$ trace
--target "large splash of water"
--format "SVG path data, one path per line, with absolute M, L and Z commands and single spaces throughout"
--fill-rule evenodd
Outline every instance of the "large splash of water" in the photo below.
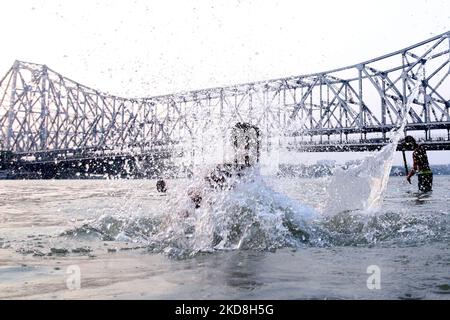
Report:
M 173 256 L 182 257 L 200 252 L 211 252 L 217 250 L 234 250 L 238 249 L 269 250 L 285 247 L 296 247 L 309 243 L 319 244 L 322 240 L 314 221 L 319 218 L 318 214 L 311 208 L 295 201 L 280 193 L 276 192 L 265 183 L 257 168 L 252 168 L 238 181 L 229 181 L 230 186 L 235 185 L 227 189 L 214 189 L 198 173 L 194 179 L 179 184 L 171 190 L 167 196 L 168 201 L 161 204 L 157 214 L 140 216 L 126 215 L 104 215 L 95 221 L 76 230 L 77 235 L 88 233 L 99 236 L 104 240 L 121 240 L 138 242 L 145 245 L 153 252 L 163 252 Z M 199 208 L 192 200 L 193 194 L 202 199 Z
M 376 210 L 381 207 L 384 193 L 385 193 L 396 149 L 407 122 L 407 115 L 410 110 L 414 100 L 418 97 L 420 85 L 420 81 L 416 81 L 407 99 L 406 103 L 402 108 L 402 117 L 398 127 L 389 132 L 391 142 L 380 150 L 367 156 L 359 163 L 351 166 L 345 170 L 343 168 L 337 167 L 331 179 L 328 189 L 328 203 L 323 213 L 330 214 L 335 214 L 344 211 L 362 210 L 368 212 Z
M 395 150 L 406 123 L 406 115 L 419 91 L 419 81 L 417 81 L 403 109 L 403 116 L 398 128 L 390 133 L 391 142 L 380 151 L 367 156 L 360 163 L 345 170 L 338 168 L 334 173 L 327 189 L 328 203 L 321 215 L 311 208 L 275 191 L 267 185 L 258 167 L 247 170 L 246 174 L 237 181 L 229 181 L 229 188 L 213 189 L 204 178 L 212 164 L 219 162 L 227 157 L 228 150 L 218 150 L 215 141 L 218 131 L 211 126 L 200 139 L 207 139 L 206 143 L 197 141 L 193 148 L 203 152 L 194 154 L 194 163 L 197 169 L 193 178 L 179 183 L 167 193 L 167 201 L 162 202 L 157 214 L 135 216 L 130 214 L 104 215 L 95 221 L 75 231 L 79 234 L 86 231 L 101 237 L 105 240 L 121 240 L 138 242 L 144 244 L 153 252 L 162 252 L 179 257 L 217 250 L 234 250 L 238 249 L 271 250 L 283 247 L 297 247 L 303 245 L 316 245 L 374 243 L 392 231 L 399 232 L 407 225 L 414 224 L 418 221 L 416 217 L 411 221 L 404 217 L 395 214 L 373 216 L 363 213 L 380 207 L 388 181 Z M 272 143 L 275 159 L 270 160 L 270 151 L 262 164 L 266 173 L 277 169 L 280 149 L 275 136 Z M 193 196 L 202 199 L 200 207 L 196 207 Z M 198 158 L 202 153 L 211 156 Z M 206 152 L 200 148 L 209 147 Z
M 163 227 L 162 232 L 151 240 L 164 241 L 168 243 L 177 242 L 169 248 L 176 248 L 196 252 L 201 251 L 243 249 L 273 249 L 286 246 L 290 246 L 303 242 L 312 241 L 311 236 L 310 223 L 316 216 L 312 209 L 298 203 L 279 193 L 275 192 L 267 186 L 258 173 L 258 169 L 253 169 L 230 190 L 213 190 L 203 181 L 197 181 L 195 185 L 190 184 L 188 193 L 197 192 L 201 194 L 202 204 L 197 210 L 183 192 L 172 198 L 172 202 L 169 206 L 171 214 L 165 222 L 167 228 Z M 179 240 L 183 239 L 181 246 Z

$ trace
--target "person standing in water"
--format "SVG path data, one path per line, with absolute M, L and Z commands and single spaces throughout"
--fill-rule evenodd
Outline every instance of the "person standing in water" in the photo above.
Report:
M 157 191 L 161 193 L 165 193 L 167 190 L 166 184 L 164 180 L 162 179 L 158 179 L 157 183 L 156 184 Z
M 406 179 L 411 185 L 411 178 L 416 172 L 418 176 L 418 187 L 419 191 L 424 192 L 428 192 L 432 190 L 433 175 L 430 167 L 426 151 L 424 146 L 417 143 L 415 139 L 411 136 L 406 136 L 404 140 L 405 145 L 407 150 L 413 150 L 413 167 L 408 174 Z

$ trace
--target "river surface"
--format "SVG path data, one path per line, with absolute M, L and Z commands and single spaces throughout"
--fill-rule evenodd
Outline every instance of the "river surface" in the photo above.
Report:
M 334 202 L 327 198 L 327 179 L 270 178 L 262 177 L 260 182 L 252 182 L 230 196 L 222 194 L 204 198 L 203 208 L 195 209 L 182 199 L 189 190 L 185 181 L 168 180 L 168 195 L 158 194 L 153 180 L 52 180 L 0 181 L 0 298 L 39 299 L 345 299 L 450 299 L 450 176 L 436 176 L 433 193 L 422 195 L 416 193 L 416 186 L 405 183 L 404 178 L 390 177 L 381 208 L 370 212 L 354 210 L 329 213 L 326 208 L 332 208 Z

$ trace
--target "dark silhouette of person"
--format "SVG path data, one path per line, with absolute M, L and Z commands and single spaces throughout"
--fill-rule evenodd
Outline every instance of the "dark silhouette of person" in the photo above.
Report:
M 166 184 L 164 180 L 163 179 L 159 179 L 156 184 L 157 191 L 161 193 L 165 193 L 167 190 Z
M 419 191 L 424 192 L 428 192 L 432 190 L 433 176 L 429 163 L 425 147 L 417 143 L 415 139 L 411 136 L 405 136 L 404 142 L 406 149 L 413 151 L 413 167 L 408 174 L 406 179 L 411 185 L 411 177 L 417 173 L 418 179 L 418 187 Z
M 245 170 L 252 167 L 259 162 L 260 154 L 260 132 L 259 128 L 248 123 L 243 123 L 239 122 L 232 128 L 232 145 L 234 148 L 234 163 L 224 163 L 216 165 L 205 177 L 206 180 L 211 188 L 216 189 L 229 190 L 234 187 L 233 177 L 242 178 L 245 174 Z M 199 190 L 190 190 L 188 194 L 195 206 L 195 208 L 199 208 L 203 199 Z

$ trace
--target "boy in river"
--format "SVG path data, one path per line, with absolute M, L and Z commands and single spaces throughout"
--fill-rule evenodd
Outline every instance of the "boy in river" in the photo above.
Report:
M 231 138 L 234 151 L 234 163 L 224 163 L 216 165 L 205 177 L 204 179 L 209 187 L 213 189 L 229 190 L 235 187 L 236 182 L 246 175 L 246 169 L 253 167 L 259 162 L 260 152 L 260 132 L 259 128 L 249 123 L 238 122 L 233 128 Z M 201 187 L 193 187 L 188 190 L 188 195 L 194 204 L 196 209 L 200 208 L 203 199 Z
M 432 190 L 433 175 L 429 165 L 427 154 L 424 146 L 417 144 L 416 140 L 411 136 L 406 136 L 404 140 L 405 145 L 407 150 L 413 150 L 413 167 L 408 174 L 406 179 L 411 185 L 411 178 L 417 171 L 418 179 L 418 185 L 419 191 L 424 192 L 428 192 Z

